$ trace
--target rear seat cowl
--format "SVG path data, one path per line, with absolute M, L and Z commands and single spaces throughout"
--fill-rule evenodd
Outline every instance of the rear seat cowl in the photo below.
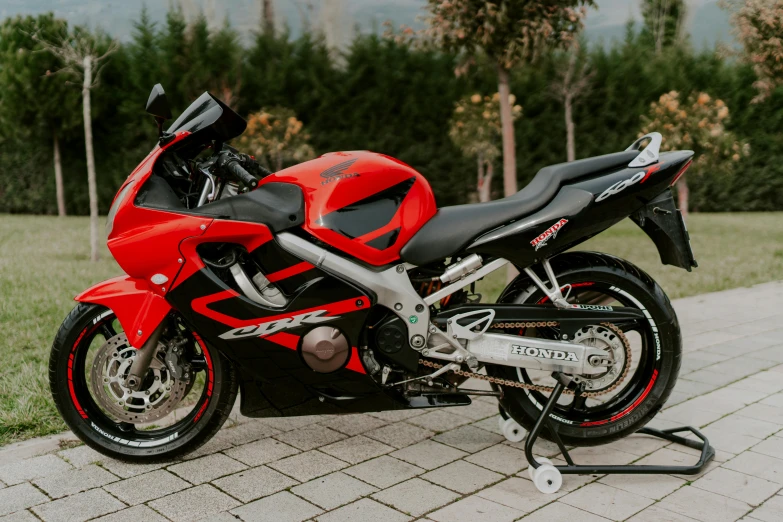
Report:
M 401 257 L 403 261 L 419 266 L 428 264 L 458 253 L 477 237 L 497 227 L 531 214 L 542 208 L 552 200 L 562 185 L 582 178 L 591 177 L 626 165 L 638 155 L 638 151 L 627 151 L 543 167 L 528 185 L 514 195 L 495 201 L 483 203 L 443 207 L 415 234 L 401 250 Z

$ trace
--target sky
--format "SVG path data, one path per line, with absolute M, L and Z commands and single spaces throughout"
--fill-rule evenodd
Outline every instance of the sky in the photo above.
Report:
M 246 38 L 258 27 L 261 0 L 0 0 L 0 18 L 20 14 L 35 14 L 50 11 L 75 23 L 101 28 L 125 41 L 132 36 L 133 23 L 138 17 L 143 5 L 147 6 L 153 20 L 162 21 L 169 6 L 174 2 L 180 4 L 187 15 L 193 17 L 200 9 L 219 27 L 227 18 Z M 337 39 L 349 41 L 357 24 L 363 32 L 380 31 L 383 21 L 391 20 L 396 24 L 416 24 L 416 18 L 421 15 L 425 0 L 275 0 L 276 16 L 279 25 L 287 24 L 294 36 L 301 32 L 304 20 L 308 20 L 311 26 L 325 26 L 328 21 L 325 12 L 335 13 L 328 24 L 333 30 Z M 597 0 L 598 10 L 591 10 L 586 21 L 586 34 L 589 40 L 610 43 L 612 39 L 623 38 L 626 23 L 629 19 L 642 20 L 638 0 Z M 717 0 L 686 0 L 689 12 L 686 23 L 693 43 L 696 47 L 712 46 L 716 41 L 731 42 L 727 14 L 717 6 Z

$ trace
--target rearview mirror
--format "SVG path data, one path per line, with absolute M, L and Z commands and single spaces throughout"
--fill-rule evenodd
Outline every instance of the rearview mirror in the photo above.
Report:
M 154 85 L 148 99 L 146 106 L 146 111 L 157 119 L 159 118 L 164 121 L 172 118 L 171 110 L 167 101 L 166 95 L 162 85 L 158 83 Z

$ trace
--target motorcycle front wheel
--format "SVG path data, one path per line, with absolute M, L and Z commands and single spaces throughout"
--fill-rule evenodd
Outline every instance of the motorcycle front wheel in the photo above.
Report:
M 614 325 L 598 325 L 580 332 L 573 342 L 583 342 L 594 347 L 604 347 L 616 361 L 616 369 L 591 378 L 578 378 L 588 395 L 562 395 L 550 415 L 549 421 L 565 445 L 590 446 L 608 443 L 630 435 L 648 423 L 663 406 L 675 385 L 681 362 L 681 335 L 676 315 L 667 296 L 652 278 L 629 262 L 604 254 L 576 252 L 554 257 L 551 262 L 559 283 L 570 304 L 631 307 L 644 311 L 645 319 L 624 326 L 618 331 Z M 550 395 L 546 388 L 534 389 L 502 386 L 501 408 L 530 432 Z M 548 297 L 522 273 L 501 295 L 500 302 L 548 305 Z M 486 368 L 489 375 L 530 385 L 553 387 L 556 382 L 549 372 L 490 365 Z M 555 339 L 561 338 L 558 326 L 522 329 L 518 335 Z M 552 434 L 545 428 L 541 435 L 552 441 Z
M 52 347 L 49 367 L 50 387 L 55 404 L 67 425 L 84 443 L 103 454 L 117 459 L 135 462 L 170 459 L 192 451 L 204 444 L 218 431 L 228 417 L 237 395 L 237 380 L 234 369 L 229 361 L 181 323 L 173 319 L 161 341 L 139 390 L 130 390 L 125 385 L 125 379 L 137 351 L 128 342 L 114 313 L 103 306 L 81 303 L 74 308 L 61 325 Z M 178 340 L 177 349 L 183 358 L 187 358 L 190 371 L 187 378 L 172 371 L 165 359 L 168 341 Z

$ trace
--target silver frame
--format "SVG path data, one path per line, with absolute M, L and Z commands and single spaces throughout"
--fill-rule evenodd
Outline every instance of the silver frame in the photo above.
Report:
M 348 279 L 359 286 L 369 289 L 376 294 L 378 303 L 386 307 L 404 320 L 408 328 L 410 345 L 417 351 L 425 347 L 428 334 L 428 326 L 430 321 L 429 306 L 419 295 L 413 287 L 407 273 L 405 265 L 399 264 L 385 270 L 376 272 L 328 251 L 290 233 L 283 232 L 277 235 L 278 244 L 285 250 L 327 272 L 331 272 L 340 278 Z

